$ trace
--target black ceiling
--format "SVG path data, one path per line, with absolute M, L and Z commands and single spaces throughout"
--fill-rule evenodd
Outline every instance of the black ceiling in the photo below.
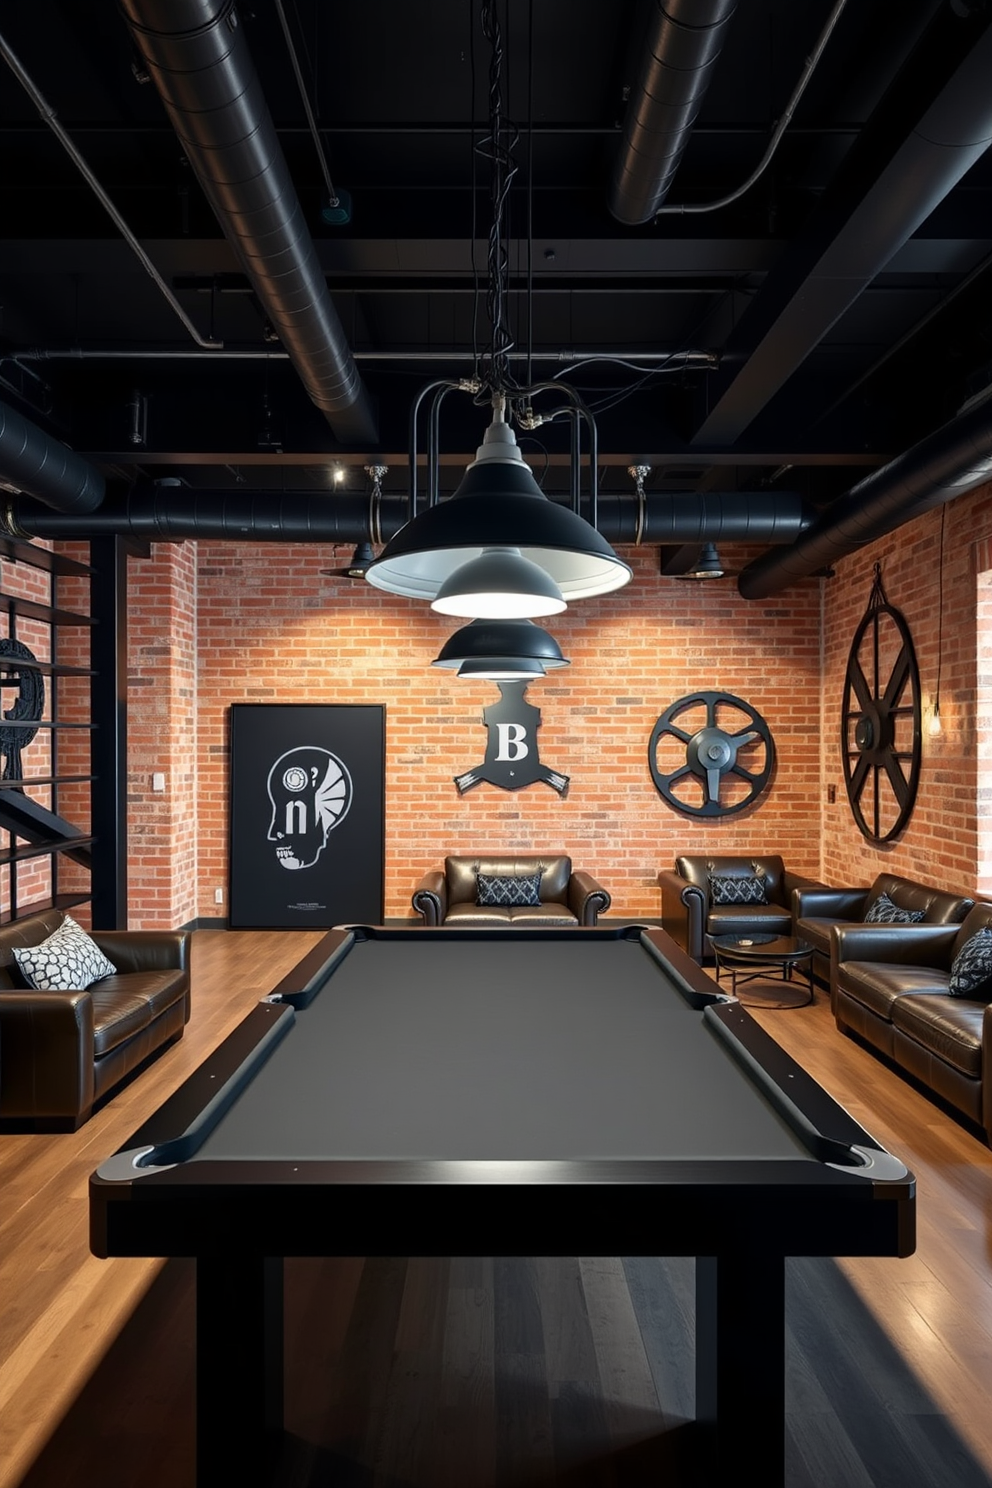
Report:
M 566 377 L 596 413 L 602 490 L 630 492 L 629 464 L 648 465 L 648 492 L 799 494 L 819 518 L 868 474 L 933 434 L 992 381 L 992 7 L 983 0 L 679 0 L 638 0 L 498 0 L 505 106 L 516 169 L 504 212 L 513 375 L 518 383 Z M 0 148 L 4 233 L 0 248 L 0 400 L 88 459 L 113 482 L 177 477 L 192 489 L 327 490 L 329 464 L 342 465 L 345 490 L 365 490 L 367 462 L 387 464 L 386 491 L 405 492 L 411 403 L 427 382 L 470 377 L 490 337 L 486 303 L 491 167 L 484 153 L 491 54 L 472 0 L 252 1 L 236 8 L 237 47 L 247 48 L 332 306 L 366 419 L 321 408 L 286 350 L 286 337 L 218 222 L 196 168 L 171 121 L 138 32 L 225 11 L 216 0 L 5 0 L 0 25 L 8 67 L 0 67 Z M 617 186 L 651 37 L 667 24 L 704 24 L 724 19 L 659 213 L 638 224 L 619 220 Z M 454 393 L 438 415 L 443 487 L 449 489 L 489 419 L 468 394 Z M 567 484 L 568 428 L 555 423 L 519 437 L 549 491 Z M 738 190 L 756 171 L 808 64 L 810 79 L 769 162 L 746 191 Z M 164 282 L 160 288 L 100 203 L 104 191 Z M 351 214 L 346 224 L 326 223 L 326 173 Z M 90 171 L 88 182 L 52 127 L 47 108 Z M 294 60 L 320 134 L 323 169 L 294 70 Z M 196 78 L 179 88 L 196 114 Z M 199 346 L 164 289 L 205 343 Z

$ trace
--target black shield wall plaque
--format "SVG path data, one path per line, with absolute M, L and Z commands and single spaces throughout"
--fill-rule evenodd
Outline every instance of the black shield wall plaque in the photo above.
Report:
M 515 790 L 537 782 L 548 784 L 563 796 L 567 791 L 569 777 L 542 765 L 538 755 L 537 734 L 540 723 L 540 709 L 525 700 L 527 682 L 498 682 L 501 701 L 484 709 L 483 720 L 489 734 L 485 758 L 482 764 L 455 777 L 456 786 L 461 794 L 484 781 L 506 790 Z
M 232 928 L 323 928 L 345 923 L 380 923 L 383 917 L 384 862 L 384 708 L 378 705 L 236 704 L 231 707 L 229 922 Z

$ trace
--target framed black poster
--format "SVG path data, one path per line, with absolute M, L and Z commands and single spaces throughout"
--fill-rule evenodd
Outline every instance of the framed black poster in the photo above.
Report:
M 323 928 L 346 923 L 382 923 L 384 897 L 384 789 L 385 709 L 379 705 L 233 704 L 231 712 L 229 923 L 232 928 Z

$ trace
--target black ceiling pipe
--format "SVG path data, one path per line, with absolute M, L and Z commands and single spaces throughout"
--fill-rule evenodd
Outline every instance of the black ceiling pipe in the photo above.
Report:
M 952 499 L 992 478 L 992 395 L 984 399 L 880 469 L 875 470 L 828 507 L 785 553 L 767 553 L 746 567 L 737 579 L 740 593 L 747 599 L 765 599 L 891 532 L 929 510 Z
M 26 497 L 10 497 L 0 505 L 0 532 L 10 536 L 70 540 L 105 535 L 129 536 L 150 541 L 207 540 L 338 543 L 389 540 L 405 525 L 408 515 L 407 496 L 382 496 L 376 511 L 377 532 L 372 534 L 370 503 L 368 495 L 341 496 L 315 492 L 249 491 L 208 491 L 165 485 L 110 494 L 100 509 L 89 517 L 56 514 Z M 802 497 L 789 493 L 705 493 L 650 493 L 642 505 L 635 495 L 599 495 L 599 530 L 609 542 L 653 544 L 730 540 L 776 543 L 793 542 L 809 519 Z
M 648 222 L 661 205 L 671 185 L 725 41 L 738 0 L 653 0 L 641 65 L 624 118 L 623 133 L 613 170 L 608 203 L 610 212 L 619 221 L 630 226 Z
M 0 483 L 15 487 L 60 512 L 91 513 L 103 500 L 105 489 L 104 477 L 93 466 L 6 405 L 0 403 Z
M 185 153 L 226 236 L 314 404 L 322 410 L 340 443 L 375 444 L 377 432 L 371 405 L 333 303 L 232 0 L 120 0 L 129 29 L 159 93 Z
M 813 518 L 803 497 L 793 492 L 725 493 L 647 492 L 642 506 L 636 495 L 599 493 L 597 527 L 609 543 L 663 545 L 729 541 L 792 544 Z

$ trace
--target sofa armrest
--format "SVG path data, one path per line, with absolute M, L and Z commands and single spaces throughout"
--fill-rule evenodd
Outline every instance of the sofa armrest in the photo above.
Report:
M 808 887 L 800 886 L 792 890 L 792 905 L 794 918 L 816 918 L 860 921 L 869 890 L 865 887 L 855 888 L 837 888 L 814 884 Z
M 982 1044 L 982 1120 L 988 1139 L 992 1145 L 992 1002 L 985 1006 L 983 1017 Z
M 173 969 L 188 971 L 190 935 L 185 931 L 150 931 L 90 931 L 91 937 L 121 973 Z
M 831 956 L 832 978 L 836 977 L 837 969 L 844 961 L 870 961 L 929 967 L 946 972 L 950 970 L 954 943 L 960 930 L 960 925 L 904 924 L 838 924 L 831 927 Z
M 413 908 L 423 916 L 425 925 L 432 926 L 443 924 L 447 911 L 447 886 L 445 874 L 440 870 L 432 870 L 424 876 L 413 893 L 412 900 Z
M 0 992 L 0 1117 L 67 1119 L 77 1124 L 88 1115 L 94 1101 L 94 1016 L 92 1000 L 88 991 L 46 992 L 16 989 Z
M 596 925 L 598 913 L 605 913 L 611 902 L 611 897 L 607 890 L 602 886 L 587 872 L 576 870 L 571 875 L 567 888 L 567 900 L 568 906 L 577 919 L 580 925 Z
M 658 875 L 662 896 L 662 928 L 695 960 L 701 964 L 704 954 L 704 934 L 708 911 L 708 896 L 702 888 L 691 883 L 673 870 L 662 870 Z

